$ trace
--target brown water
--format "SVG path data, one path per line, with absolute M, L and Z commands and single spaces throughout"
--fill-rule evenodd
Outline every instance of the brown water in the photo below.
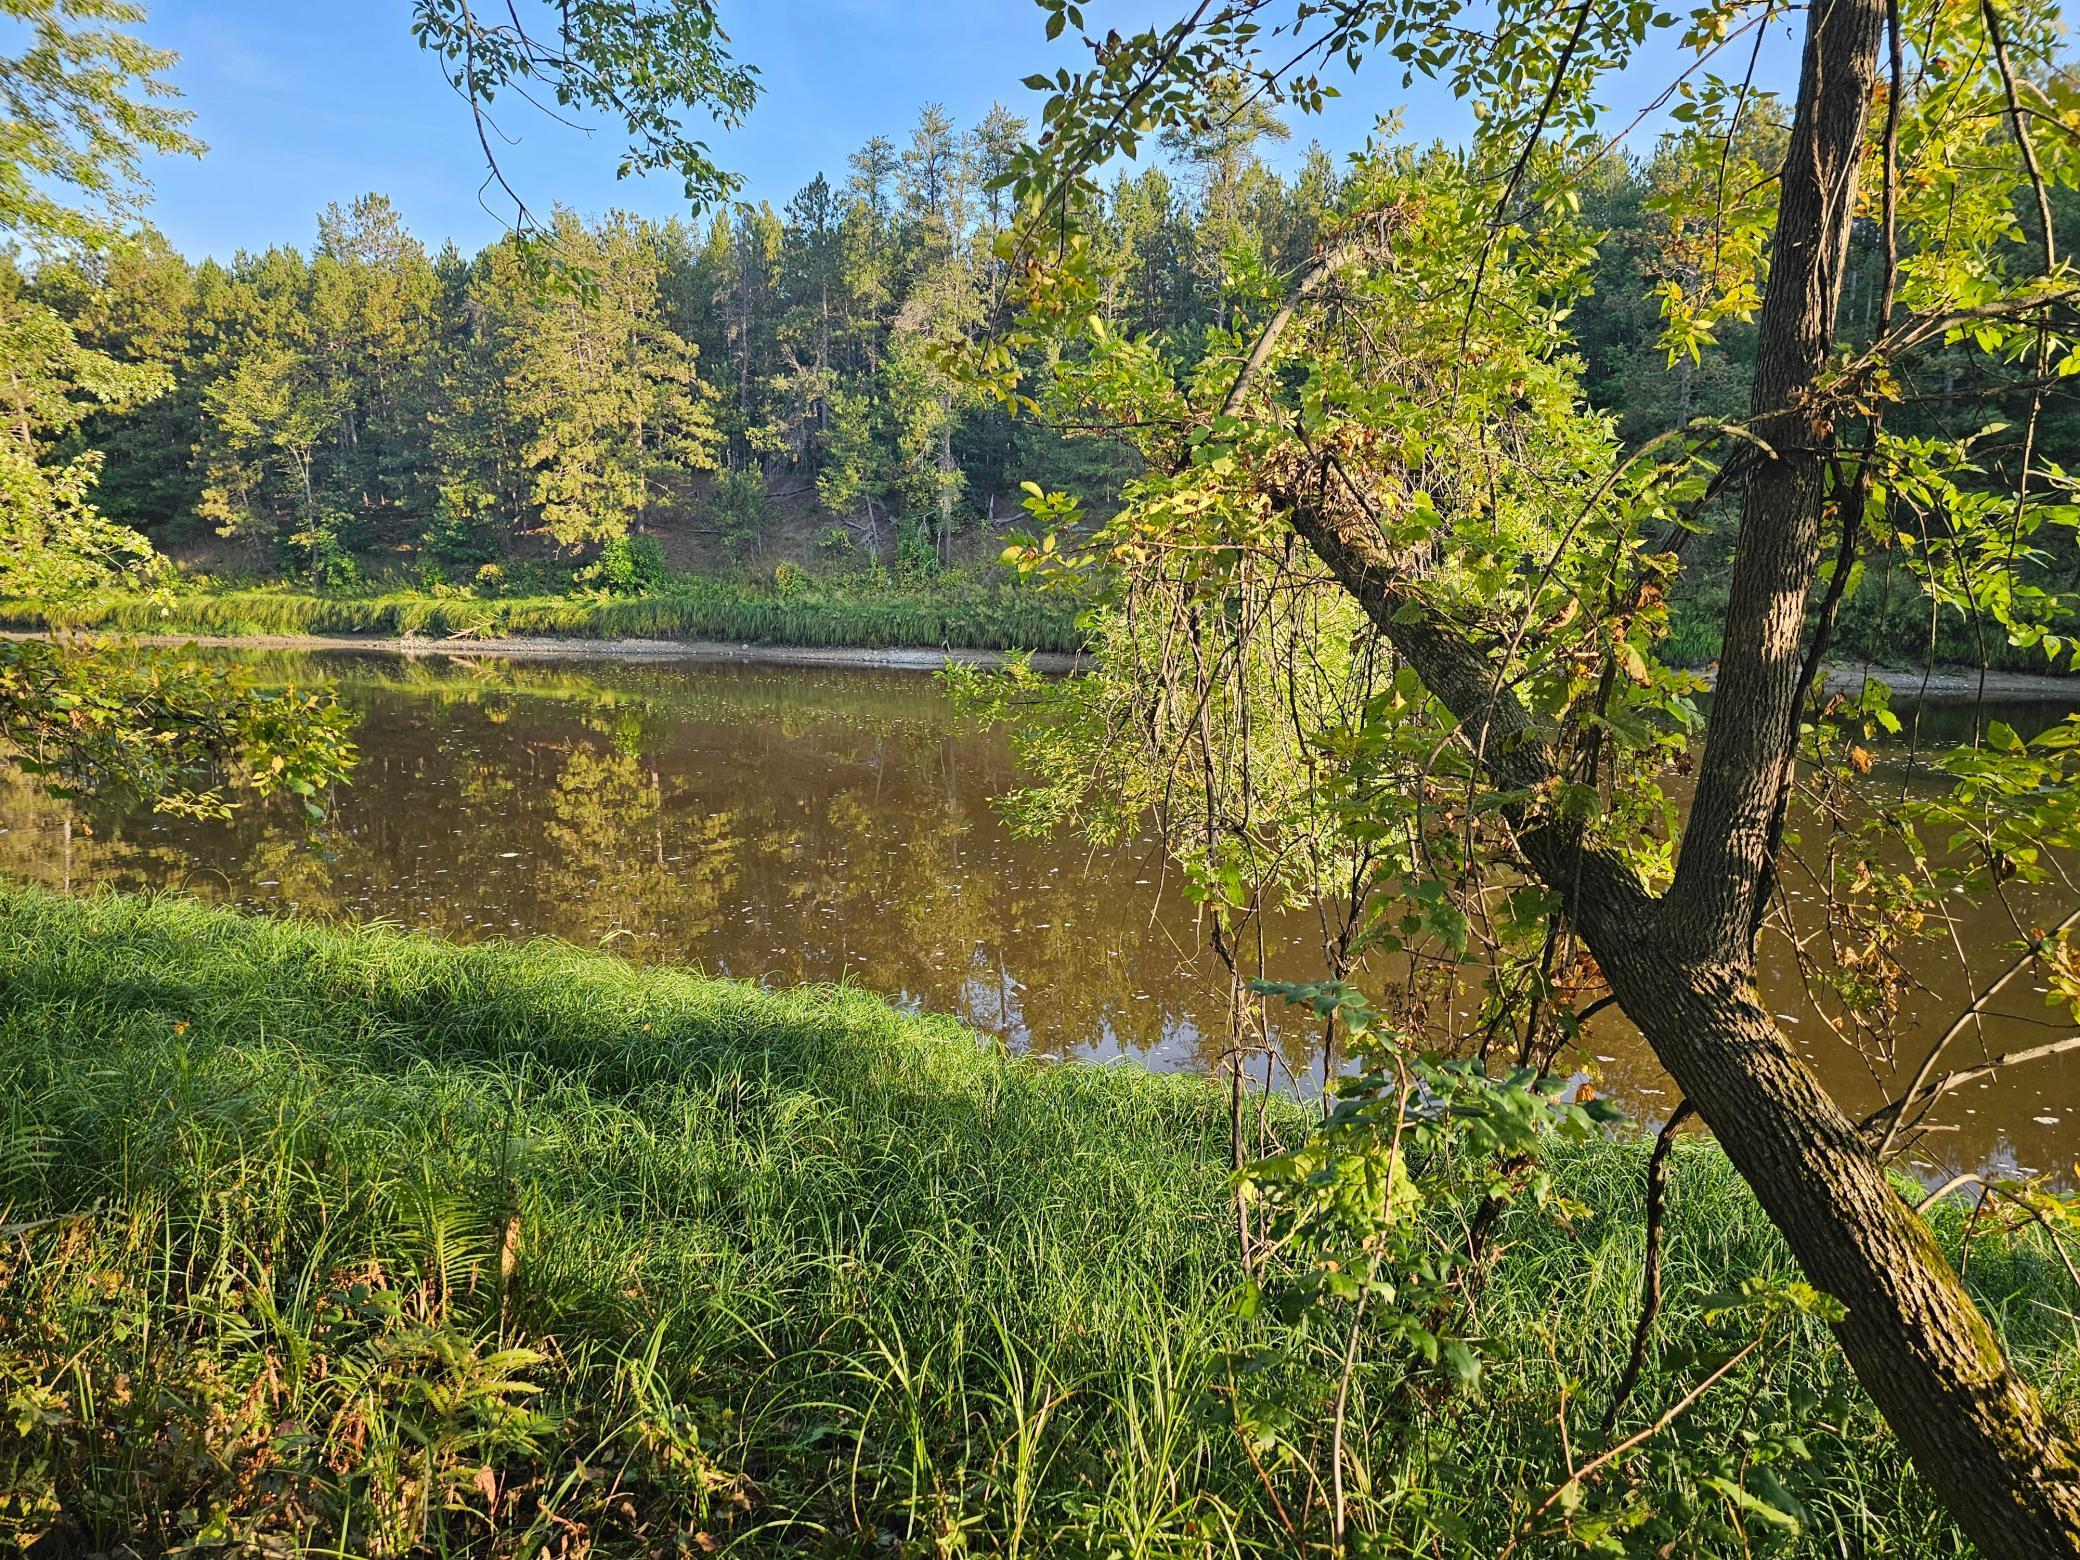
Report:
M 1013 836 L 991 805 L 1018 781 L 1005 738 L 958 721 L 934 680 L 917 674 L 729 666 L 407 662 L 375 655 L 322 658 L 359 717 L 360 769 L 336 798 L 330 854 L 313 853 L 285 812 L 253 811 L 226 825 L 76 811 L 16 781 L 0 784 L 0 872 L 57 886 L 175 887 L 245 907 L 393 921 L 461 938 L 547 933 L 644 961 L 677 961 L 767 983 L 850 980 L 1052 1056 L 1131 1060 L 1162 1069 L 1208 1068 L 1220 1050 L 1225 989 L 1184 895 L 1146 839 L 1109 854 Z M 1923 1151 L 1931 1163 L 2067 1173 L 2080 1138 L 2080 1056 L 2066 1056 L 1990 1086 L 1959 1091 Z M 1860 1114 L 1885 1099 L 1886 1071 L 1827 1033 L 1780 954 L 1767 986 L 1788 1027 L 1846 1107 Z M 1643 1118 L 1664 1114 L 1673 1091 L 1621 1018 L 1594 1025 L 1580 1066 Z M 2066 1018 L 2021 980 L 1985 1028 L 1992 1053 L 2056 1038 Z M 1979 979 L 2007 963 L 2015 929 L 2001 911 L 1961 912 L 1959 930 Z M 1316 924 L 1296 914 L 1270 926 L 1272 968 L 1299 979 L 1318 972 Z M 1968 998 L 1970 976 L 1932 948 L 1923 1029 L 1937 1034 Z M 1311 1032 L 1297 1022 L 1284 1029 L 1284 1086 L 1320 1088 Z M 2052 722 L 2059 710 L 2003 710 L 2025 732 Z M 1949 1066 L 1979 1060 L 1973 1035 Z

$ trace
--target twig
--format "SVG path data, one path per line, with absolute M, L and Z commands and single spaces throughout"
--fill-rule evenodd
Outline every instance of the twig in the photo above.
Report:
M 1882 1107 L 1865 1120 L 1862 1127 L 1867 1131 L 1890 1112 L 1890 1122 L 1877 1150 L 1881 1159 L 1889 1154 L 1900 1129 L 1906 1104 L 1919 1096 L 1928 1083 L 1943 1052 L 1953 1040 L 1982 1015 L 1987 1004 L 2012 980 L 2041 956 L 2044 947 L 2080 922 L 2080 906 L 2068 913 L 2047 937 L 2032 942 L 1992 984 L 1976 995 L 1927 1052 L 1907 1092 L 1896 1105 Z
M 1581 1483 L 1621 1456 L 1661 1433 L 1758 1349 L 1770 1333 L 1766 1326 L 1762 1332 L 1683 1395 L 1650 1425 L 1600 1454 L 1576 1470 L 1533 1511 L 1497 1558 L 1503 1560 L 1515 1553 L 1538 1520 L 1560 1500 L 1564 1491 Z
M 1864 1123 L 1865 1129 L 1889 1114 L 1903 1114 L 1917 1105 L 1932 1105 L 1936 1098 L 1953 1089 L 1988 1078 L 2009 1067 L 2080 1050 L 2080 1034 L 2039 1046 L 2003 1054 L 1985 1063 L 1947 1073 L 1930 1084 L 1879 1108 Z
M 1608 1438 L 1637 1384 L 1643 1365 L 1650 1333 L 1662 1303 L 1661 1240 L 1666 1207 L 1669 1160 L 1677 1130 L 1693 1109 L 1688 1099 L 1679 1103 L 1658 1132 L 1646 1170 L 1645 1256 L 1639 1313 L 1632 1339 L 1629 1356 L 1601 1425 L 1601 1437 Z

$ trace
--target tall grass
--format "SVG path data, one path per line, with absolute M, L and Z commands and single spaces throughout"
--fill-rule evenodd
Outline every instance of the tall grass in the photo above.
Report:
M 548 944 L 456 946 L 394 931 L 248 919 L 174 898 L 0 896 L 0 1531 L 82 1549 L 229 1545 L 335 1553 L 482 1552 L 1290 1556 L 1311 1499 L 1296 1467 L 1256 1463 L 1234 1427 L 1231 1350 L 1281 1340 L 1233 1308 L 1222 1097 L 1202 1080 L 1020 1060 L 941 1019 L 906 1015 L 855 989 L 769 992 Z M 1638 1280 L 1639 1145 L 1623 1142 L 1562 1153 L 1559 1189 L 1597 1209 L 1568 1227 L 1523 1220 L 1480 1304 L 1490 1366 L 1478 1391 L 1422 1402 L 1420 1436 L 1381 1440 L 1386 1413 L 1361 1376 L 1353 1407 L 1367 1518 L 1386 1554 L 1414 1510 L 1464 1535 L 1462 1554 L 1493 1554 L 1556 1476 L 1555 1410 L 1609 1388 Z M 1811 1553 L 1952 1554 L 1958 1545 L 1860 1399 L 1833 1418 L 1798 1405 L 1846 1384 L 1832 1344 L 1807 1330 L 1685 1420 L 1680 1435 L 1729 1442 L 1757 1417 L 1804 1418 L 1814 1461 L 1799 1472 Z M 1785 1271 L 1785 1253 L 1715 1150 L 1680 1154 L 1670 1249 L 1670 1342 L 1707 1342 L 1698 1296 L 1744 1274 Z M 1986 1247 L 1971 1271 L 2019 1348 L 2071 1400 L 2070 1294 L 2038 1256 Z
M 134 633 L 184 633 L 235 637 L 361 635 L 485 638 L 534 635 L 605 639 L 633 637 L 750 642 L 821 647 L 1027 649 L 1073 652 L 1082 646 L 1073 604 L 1064 598 L 965 577 L 910 586 L 856 581 L 773 590 L 723 580 L 681 576 L 650 594 L 617 598 L 559 595 L 488 597 L 400 589 L 351 594 L 318 594 L 287 587 L 216 588 L 189 584 L 168 597 L 112 592 L 66 602 L 0 601 L 0 624 L 31 628 L 64 626 Z

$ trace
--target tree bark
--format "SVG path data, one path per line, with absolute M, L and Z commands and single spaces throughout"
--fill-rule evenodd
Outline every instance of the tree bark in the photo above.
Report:
M 1753 909 L 1770 851 L 1770 820 L 1786 778 L 1808 600 L 1817 572 L 1825 463 L 1833 432 L 1817 393 L 1830 354 L 1884 15 L 1884 0 L 1816 0 L 1808 31 L 1759 344 L 1751 429 L 1768 446 L 1746 480 L 1717 694 L 1674 884 L 1665 898 L 1649 895 L 1622 859 L 1526 802 L 1515 809 L 1521 847 L 1537 873 L 1559 891 L 1624 1010 L 1745 1177 L 1812 1282 L 1847 1308 L 1836 1333 L 1855 1373 L 1940 1499 L 1984 1553 L 1999 1560 L 2080 1558 L 2080 1447 L 2006 1361 L 1995 1335 L 1919 1217 L 1902 1201 L 1877 1157 L 1772 1021 L 1754 986 Z M 1346 503 L 1332 501 L 1326 473 L 1317 491 L 1288 494 L 1294 526 L 1461 724 L 1461 736 L 1497 785 L 1530 794 L 1555 773 L 1545 729 L 1505 690 L 1491 660 L 1422 606 L 1422 598 Z
M 1749 937 L 1755 900 L 1770 853 L 1773 816 L 1786 775 L 1799 687 L 1805 617 L 1819 558 L 1821 506 L 1834 411 L 1817 392 L 1831 352 L 1885 18 L 1884 0 L 1824 0 L 1810 10 L 1798 101 L 1780 180 L 1779 212 L 1758 336 L 1749 433 L 1765 447 L 1748 468 L 1713 707 L 1730 715 L 1711 721 L 1673 893 L 1700 948 Z
M 2080 1450 L 2005 1359 L 1995 1336 L 1918 1216 L 1902 1201 L 1875 1155 L 1775 1025 L 1756 993 L 1745 933 L 1736 947 L 1698 953 L 1670 901 L 1648 894 L 1626 864 L 1570 826 L 1532 821 L 1520 808 L 1520 844 L 1538 875 L 1566 896 L 1569 913 L 1625 1010 L 1757 1195 L 1813 1284 L 1842 1302 L 1848 1314 L 1835 1330 L 1851 1365 L 1924 1477 L 1985 1554 L 2003 1560 L 2080 1557 Z M 1479 655 L 1432 620 L 1401 613 L 1410 597 L 1355 527 L 1303 502 L 1292 510 L 1296 527 L 1462 724 L 1462 732 L 1498 783 L 1519 788 L 1540 763 L 1544 744 L 1520 706 L 1501 696 Z
M 2008 1365 L 1996 1337 L 1920 1218 L 1901 1199 L 1874 1153 L 1781 1033 L 1757 995 L 1749 959 L 1699 959 L 1677 945 L 1681 932 L 1651 899 L 1584 896 L 1580 925 L 1625 1008 L 1749 1183 L 1812 1282 L 1847 1308 L 1835 1330 L 1851 1366 L 1922 1474 L 1957 1521 L 1989 1557 L 2080 1557 L 2080 1451 L 2028 1384 Z

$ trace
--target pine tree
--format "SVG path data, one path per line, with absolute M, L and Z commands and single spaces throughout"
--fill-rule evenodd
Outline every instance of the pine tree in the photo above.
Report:
M 655 229 L 626 215 L 590 230 L 560 209 L 548 227 L 555 255 L 570 280 L 555 286 L 534 285 L 526 252 L 516 240 L 495 248 L 472 282 L 468 296 L 485 321 L 475 350 L 488 354 L 492 373 L 481 414 L 495 427 L 495 446 L 513 452 L 529 520 L 562 547 L 575 550 L 617 538 L 640 526 L 668 475 L 712 466 L 717 440 L 707 389 L 697 375 L 698 350 L 664 321 L 659 288 L 664 259 Z M 481 472 L 450 472 L 450 483 L 470 494 L 496 494 L 501 484 Z

